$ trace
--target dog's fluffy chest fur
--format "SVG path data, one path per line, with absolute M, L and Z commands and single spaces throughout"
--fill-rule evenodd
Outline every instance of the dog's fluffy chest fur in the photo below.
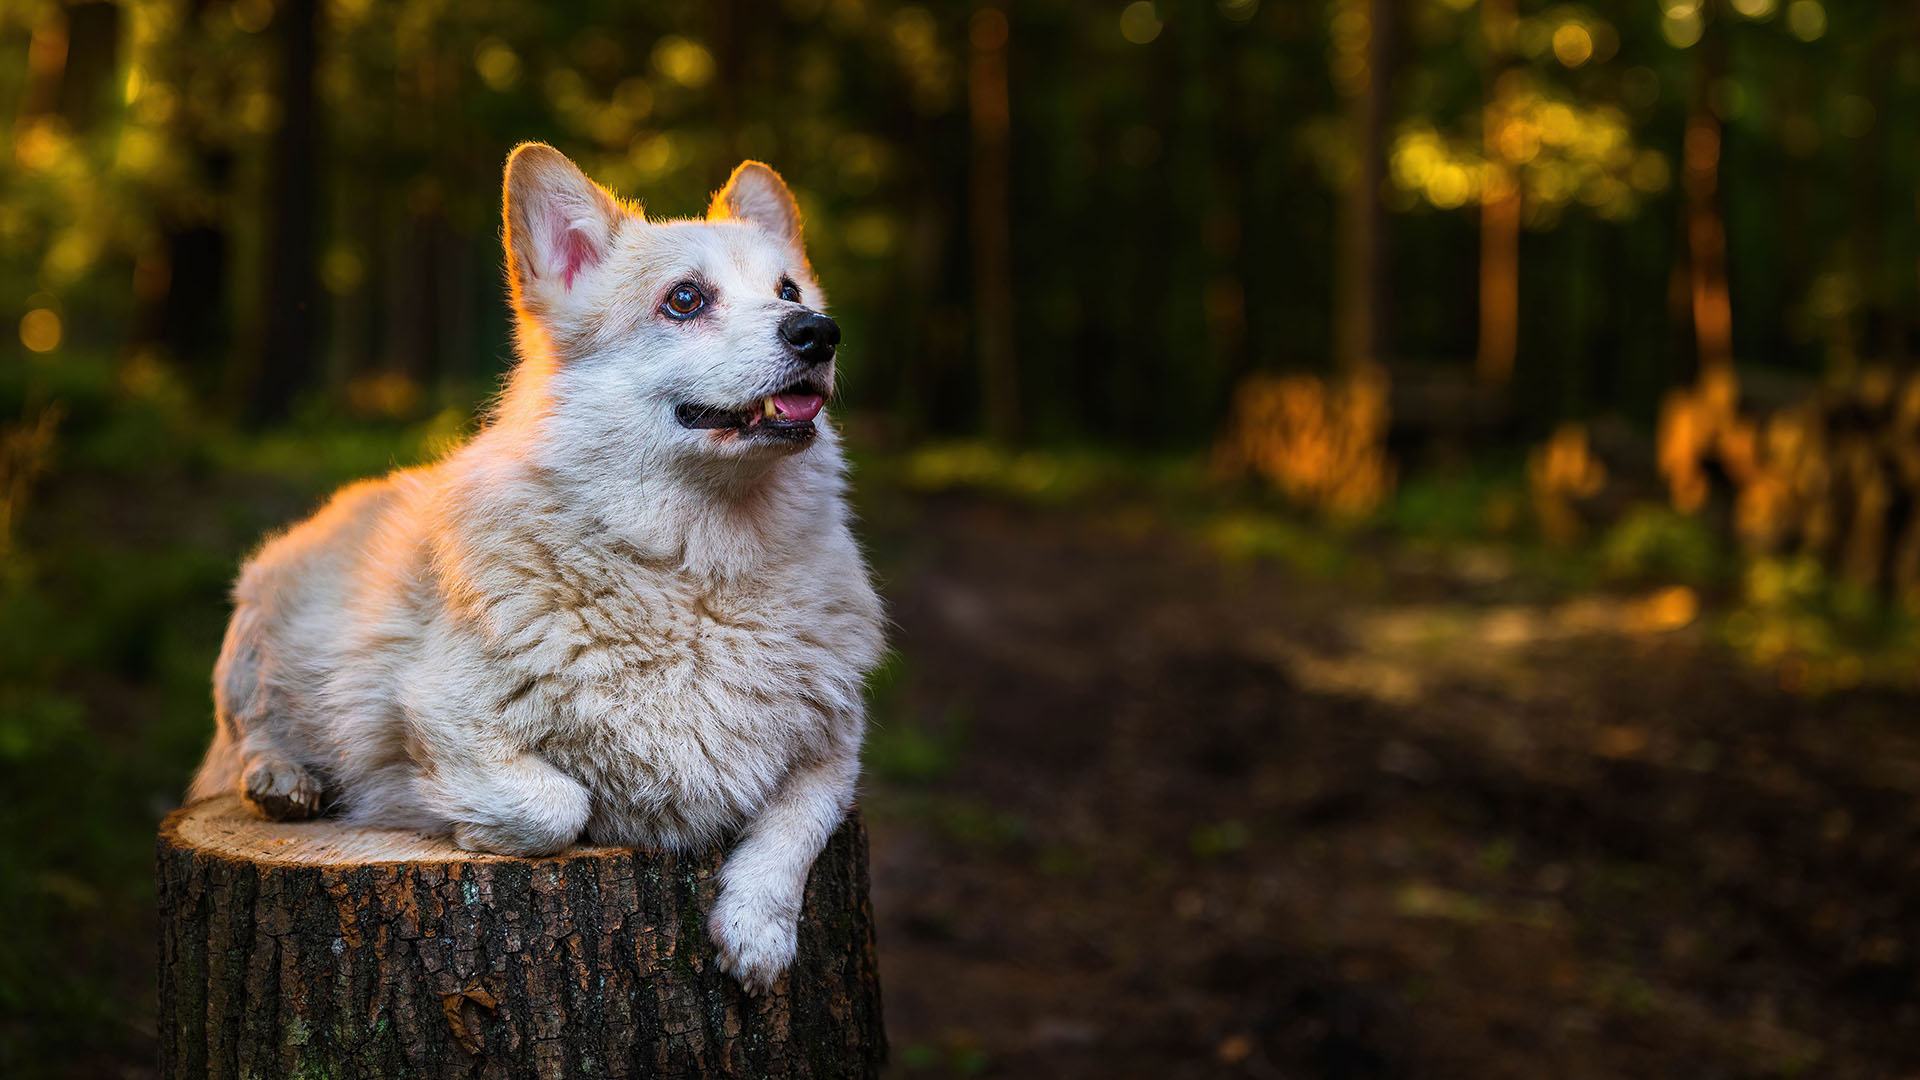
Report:
M 465 612 L 475 643 L 493 654 L 499 719 L 594 795 L 587 836 L 595 842 L 698 846 L 730 830 L 758 808 L 794 765 L 835 755 L 852 739 L 864 672 L 878 658 L 878 606 L 849 542 L 831 532 L 817 540 L 820 550 L 798 560 L 766 566 L 750 579 L 715 579 L 649 556 L 632 544 L 601 533 L 566 542 L 530 533 L 490 548 L 490 573 L 517 583 Z

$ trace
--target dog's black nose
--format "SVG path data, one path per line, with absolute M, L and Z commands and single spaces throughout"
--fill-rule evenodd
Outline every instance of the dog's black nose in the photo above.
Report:
M 780 335 L 794 350 L 800 359 L 809 363 L 818 363 L 832 359 L 835 347 L 840 339 L 840 331 L 836 322 L 826 315 L 811 311 L 798 311 L 787 316 L 779 325 Z

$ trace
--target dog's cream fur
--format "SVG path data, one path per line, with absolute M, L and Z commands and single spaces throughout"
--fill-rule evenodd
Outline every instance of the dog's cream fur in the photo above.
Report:
M 521 358 L 489 423 L 444 461 L 344 488 L 317 515 L 269 541 L 242 571 L 214 685 L 217 731 L 190 798 L 238 790 L 265 814 L 297 818 L 330 806 L 351 821 L 450 833 L 463 848 L 524 856 L 552 853 L 578 840 L 695 849 L 736 833 L 710 924 L 724 966 L 751 989 L 766 990 L 790 962 L 807 871 L 852 799 L 863 724 L 863 679 L 883 651 L 881 608 L 848 525 L 841 453 L 829 424 L 807 445 L 680 427 L 675 403 L 744 404 L 791 382 L 797 365 L 775 328 L 796 306 L 778 296 L 783 276 L 799 285 L 804 307 L 825 307 L 801 246 L 799 214 L 783 182 L 762 164 L 741 165 L 704 220 L 652 222 L 594 185 L 556 150 L 529 143 L 509 158 L 505 188 L 506 244 Z M 659 311 L 664 293 L 688 278 L 706 282 L 713 296 L 702 318 L 679 324 Z

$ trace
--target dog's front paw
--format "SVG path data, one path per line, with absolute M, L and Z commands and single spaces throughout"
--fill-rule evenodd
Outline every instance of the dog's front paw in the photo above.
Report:
M 456 822 L 452 831 L 455 844 L 462 850 L 524 858 L 533 858 L 555 854 L 570 845 L 576 838 L 557 829 L 535 822 L 495 823 Z
M 795 914 L 774 910 L 774 905 L 758 903 L 750 896 L 735 899 L 735 890 L 724 890 L 709 920 L 709 931 L 717 947 L 720 966 L 752 994 L 768 993 L 795 958 L 797 945 L 797 924 Z

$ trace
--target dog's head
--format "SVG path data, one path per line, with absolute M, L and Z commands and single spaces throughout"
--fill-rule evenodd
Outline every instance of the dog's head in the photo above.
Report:
M 778 457 L 808 448 L 821 432 L 822 408 L 832 392 L 838 325 L 824 313 L 825 301 L 803 251 L 799 210 L 783 180 L 764 164 L 744 162 L 714 198 L 705 219 L 649 222 L 637 206 L 616 199 L 550 146 L 525 143 L 507 161 L 504 199 L 505 247 L 523 360 L 507 403 L 560 432 L 574 452 L 707 464 Z

